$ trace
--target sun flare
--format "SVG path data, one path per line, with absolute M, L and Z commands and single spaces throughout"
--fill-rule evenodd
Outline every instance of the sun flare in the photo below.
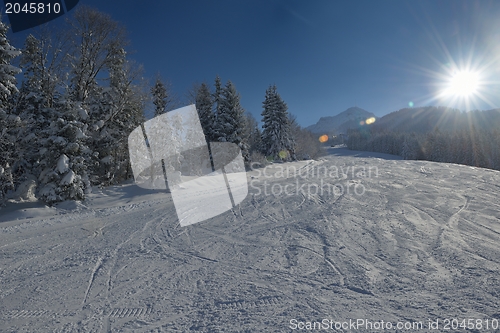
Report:
M 478 92 L 479 84 L 479 77 L 478 73 L 471 71 L 458 71 L 451 77 L 447 91 L 448 95 L 466 98 L 476 94 Z

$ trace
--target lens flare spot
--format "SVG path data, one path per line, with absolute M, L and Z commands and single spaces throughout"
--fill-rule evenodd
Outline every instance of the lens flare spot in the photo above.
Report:
M 360 120 L 360 124 L 362 127 L 365 123 L 366 122 L 362 120 L 361 122 Z
M 414 105 L 415 104 L 411 101 L 408 103 L 409 107 L 413 107 Z
M 373 124 L 375 121 L 376 120 L 375 117 L 371 117 L 367 119 L 366 122 L 367 125 Z
M 322 135 L 319 137 L 319 141 L 322 143 L 324 143 L 328 141 L 328 135 Z
M 278 154 L 281 159 L 283 159 L 287 158 L 288 154 L 288 152 L 284 150 L 283 150 L 278 153 L 280 154 Z

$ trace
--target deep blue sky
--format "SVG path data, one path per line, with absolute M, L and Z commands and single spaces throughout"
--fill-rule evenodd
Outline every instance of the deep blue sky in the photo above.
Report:
M 145 66 L 145 76 L 152 78 L 158 73 L 172 84 L 173 90 L 182 97 L 195 82 L 212 82 L 217 73 L 224 82 L 230 78 L 240 92 L 242 105 L 259 119 L 266 88 L 274 83 L 293 114 L 297 115 L 299 122 L 305 126 L 315 123 L 322 116 L 334 115 L 352 106 L 357 105 L 379 116 L 408 106 L 410 100 L 415 106 L 428 105 L 446 105 L 466 109 L 466 104 L 448 100 L 434 100 L 449 69 L 469 67 L 482 70 L 482 98 L 474 98 L 469 108 L 490 109 L 500 106 L 500 1 L 395 1 L 351 0 L 347 1 L 237 0 L 220 1 L 106 0 L 80 0 L 80 5 L 89 5 L 109 14 L 127 28 L 131 42 L 132 58 Z

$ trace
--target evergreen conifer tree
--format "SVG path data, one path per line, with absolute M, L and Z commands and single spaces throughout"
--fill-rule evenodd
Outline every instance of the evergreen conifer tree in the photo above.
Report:
M 168 97 L 166 88 L 162 81 L 158 78 L 157 77 L 155 84 L 151 90 L 151 91 L 153 98 L 153 103 L 155 106 L 154 115 L 155 117 L 160 115 L 166 112 L 167 100 Z
M 15 129 L 20 123 L 20 118 L 12 113 L 13 104 L 12 102 L 13 94 L 18 92 L 15 75 L 19 74 L 21 70 L 11 64 L 12 60 L 22 53 L 14 47 L 10 45 L 7 35 L 8 27 L 0 20 L 0 206 L 6 198 L 6 193 L 14 188 L 14 182 L 11 167 L 15 160 L 16 151 L 15 142 L 16 142 Z
M 215 84 L 214 82 L 215 89 L 212 98 L 213 106 L 214 110 L 213 112 L 214 116 L 213 131 L 213 136 L 215 141 L 219 140 L 219 137 L 223 134 L 221 133 L 222 129 L 219 120 L 219 114 L 221 113 L 222 103 L 223 98 L 222 93 L 223 89 L 220 77 L 217 75 L 215 79 Z
M 262 118 L 263 126 L 262 139 L 263 151 L 265 155 L 276 160 L 283 160 L 296 159 L 294 148 L 294 143 L 291 131 L 289 119 L 287 110 L 287 106 L 278 93 L 275 85 L 272 85 L 267 89 L 263 106 Z
M 202 83 L 197 90 L 195 99 L 196 107 L 199 117 L 205 136 L 207 142 L 211 142 L 216 140 L 214 131 L 215 119 L 215 115 L 213 111 L 213 103 L 212 96 L 209 89 L 208 85 L 206 83 Z
M 75 102 L 65 96 L 56 101 L 54 112 L 50 121 L 50 126 L 46 130 L 46 138 L 42 141 L 40 166 L 42 171 L 39 177 L 41 184 L 39 195 L 40 199 L 50 204 L 66 200 L 84 200 L 86 195 L 90 191 L 89 162 L 93 160 L 92 151 L 89 147 L 89 138 L 87 134 L 87 125 L 82 120 L 82 114 L 88 113 L 82 107 L 80 102 Z
M 37 180 L 41 172 L 40 161 L 43 157 L 40 153 L 40 148 L 49 135 L 48 130 L 54 117 L 54 101 L 59 97 L 57 89 L 61 86 L 60 72 L 58 72 L 61 59 L 59 51 L 53 51 L 49 36 L 45 34 L 39 40 L 30 34 L 26 39 L 19 65 L 23 70 L 24 80 L 17 98 L 16 111 L 23 124 L 22 129 L 19 134 L 20 153 L 16 168 L 20 174 L 20 181 Z
M 240 104 L 240 96 L 232 82 L 228 81 L 222 91 L 222 98 L 220 102 L 220 108 L 217 117 L 217 127 L 218 131 L 215 133 L 217 141 L 222 142 L 228 142 L 235 143 L 241 149 L 245 162 L 249 162 L 248 145 L 245 139 L 245 119 L 244 110 Z

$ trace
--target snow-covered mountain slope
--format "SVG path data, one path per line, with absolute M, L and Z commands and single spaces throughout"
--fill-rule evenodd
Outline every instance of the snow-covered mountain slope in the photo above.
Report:
M 349 128 L 357 128 L 361 121 L 366 121 L 367 118 L 376 117 L 371 113 L 358 107 L 351 107 L 335 116 L 321 117 L 319 121 L 315 124 L 307 127 L 306 129 L 316 134 L 335 134 L 335 135 L 343 133 L 345 134 Z
M 132 184 L 111 188 L 94 194 L 88 202 L 51 209 L 43 217 L 29 216 L 29 207 L 21 216 L 12 211 L 10 221 L 0 223 L 0 332 L 292 332 L 302 322 L 329 319 L 339 322 L 362 319 L 374 322 L 420 322 L 427 328 L 429 319 L 439 322 L 439 332 L 444 330 L 445 320 L 464 319 L 482 320 L 482 326 L 499 323 L 500 237 L 499 172 L 465 166 L 419 161 L 404 161 L 392 156 L 365 157 L 363 153 L 332 148 L 331 154 L 321 160 L 279 164 L 249 172 L 250 194 L 237 208 L 207 221 L 180 228 L 170 194 L 141 190 Z

